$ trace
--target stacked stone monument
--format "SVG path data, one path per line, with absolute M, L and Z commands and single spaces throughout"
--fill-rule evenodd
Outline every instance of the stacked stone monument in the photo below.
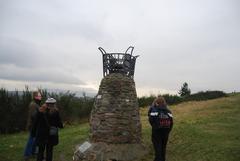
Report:
M 137 56 L 132 56 L 133 47 L 129 47 L 125 53 L 106 53 L 104 49 L 99 48 L 102 53 L 103 59 L 103 75 L 104 77 L 101 82 L 98 93 L 95 100 L 94 106 L 91 113 L 90 122 L 90 138 L 89 142 L 86 142 L 79 146 L 74 154 L 73 160 L 78 161 L 130 161 L 139 160 L 147 152 L 141 142 L 141 125 L 136 90 L 134 80 L 133 80 L 135 64 Z

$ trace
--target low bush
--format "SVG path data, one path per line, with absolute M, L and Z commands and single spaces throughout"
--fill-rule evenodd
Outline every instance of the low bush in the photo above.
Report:
M 228 95 L 225 92 L 221 91 L 200 91 L 200 92 L 193 94 L 191 94 L 191 95 L 184 98 L 184 101 L 198 101 L 205 100 L 214 99 L 222 97 L 226 97 Z
M 160 95 L 164 97 L 168 105 L 178 104 L 178 103 L 182 102 L 182 98 L 180 96 L 176 95 L 164 94 L 165 95 Z M 138 102 L 140 107 L 143 107 L 150 106 L 154 100 L 157 96 L 153 95 L 152 95 L 148 97 L 146 96 L 145 96 L 138 98 Z
M 164 97 L 168 105 L 172 105 L 182 103 L 180 102 L 191 101 L 199 101 L 213 99 L 222 97 L 226 97 L 228 95 L 225 92 L 221 91 L 203 91 L 199 92 L 192 94 L 188 96 L 184 96 L 182 97 L 177 95 L 163 94 L 164 95 L 158 94 Z M 150 106 L 151 105 L 153 101 L 157 96 L 153 95 L 149 96 L 150 97 L 145 96 L 138 98 L 139 106 L 142 107 Z

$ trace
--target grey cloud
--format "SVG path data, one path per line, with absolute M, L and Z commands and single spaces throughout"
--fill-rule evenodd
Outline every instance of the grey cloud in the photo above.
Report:
M 60 39 L 75 37 L 81 37 L 88 40 L 99 38 L 103 38 L 103 34 L 108 34 L 102 30 L 102 22 L 101 17 L 97 18 L 93 18 L 91 14 L 93 13 L 98 17 L 97 13 L 91 12 L 85 9 L 74 11 L 75 7 L 82 4 L 81 2 L 77 2 L 76 6 L 69 6 L 64 3 L 60 1 L 52 1 L 54 2 L 44 1 L 39 2 L 25 1 L 27 5 L 23 3 L 19 3 L 16 0 L 15 3 L 7 3 L 1 8 L 6 8 L 1 12 L 6 16 L 2 16 L 3 23 L 0 27 L 1 30 L 8 32 L 11 30 L 12 34 L 17 34 L 20 36 L 26 37 L 28 38 L 33 37 L 37 39 L 45 39 L 49 40 L 53 39 Z
M 65 72 L 58 69 L 50 68 L 46 67 L 38 68 L 25 68 L 17 67 L 13 65 L 0 65 L 0 79 L 12 80 L 21 81 L 28 81 L 39 82 L 39 83 L 43 82 L 47 82 L 58 83 L 67 84 L 84 85 L 85 83 L 74 76 L 70 73 Z
M 23 80 L 36 80 L 58 82 L 57 78 L 64 77 L 59 82 L 77 83 L 79 79 L 75 75 L 82 77 L 84 82 L 96 82 L 102 75 L 102 61 L 97 47 L 101 46 L 109 52 L 124 52 L 130 44 L 136 47 L 134 53 L 141 56 L 137 61 L 135 80 L 138 87 L 148 89 L 160 88 L 158 89 L 178 90 L 184 81 L 187 81 L 193 90 L 219 89 L 230 90 L 240 90 L 238 86 L 239 79 L 240 59 L 239 55 L 240 27 L 239 0 L 215 0 L 191 1 L 185 0 L 181 1 L 154 1 L 136 0 L 130 1 L 124 0 L 115 2 L 106 0 L 83 1 L 67 2 L 62 0 L 48 1 L 36 1 L 26 0 L 20 1 L 14 0 L 12 1 L 5 1 L 5 5 L 0 5 L 0 15 L 2 22 L 0 29 L 0 64 L 8 66 L 12 64 L 17 67 L 10 70 L 10 76 L 2 72 L 4 79 Z M 49 78 L 40 78 L 29 69 L 40 69 L 39 73 Z M 50 75 L 45 69 L 56 72 L 58 74 Z M 25 74 L 19 69 L 29 72 L 31 74 Z
M 32 43 L 28 43 L 18 40 L 14 39 L 10 39 L 2 37 L 0 37 L 0 64 L 14 64 L 18 66 L 27 67 L 29 67 L 36 66 L 38 62 L 41 58 L 38 53 L 38 52 Z

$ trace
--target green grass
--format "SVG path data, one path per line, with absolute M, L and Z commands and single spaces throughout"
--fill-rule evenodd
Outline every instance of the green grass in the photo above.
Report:
M 187 102 L 171 107 L 174 115 L 174 127 L 170 135 L 169 142 L 167 149 L 167 157 L 168 161 L 236 161 L 240 160 L 240 94 L 224 98 L 206 101 L 196 102 Z M 81 143 L 88 138 L 89 128 L 88 123 L 77 125 L 69 126 L 60 131 L 60 143 L 54 149 L 54 161 L 68 161 L 72 160 L 72 156 L 76 145 Z M 0 161 L 21 161 L 24 148 L 29 133 L 24 132 L 22 133 L 7 135 L 0 135 Z M 146 113 L 147 115 L 147 109 L 142 107 L 141 112 L 142 127 L 143 141 L 150 153 L 141 161 L 153 161 L 153 150 L 151 142 L 151 129 L 148 123 Z
M 69 126 L 64 129 L 60 130 L 60 142 L 54 149 L 54 160 L 57 161 L 63 161 L 67 160 L 67 161 L 71 160 L 73 153 L 74 150 L 76 145 L 79 144 L 85 140 L 88 136 L 89 127 L 87 123 L 79 125 Z M 23 160 L 23 153 L 26 142 L 28 137 L 28 133 L 24 132 L 24 133 L 13 134 L 7 135 L 0 135 L 0 161 L 19 161 Z

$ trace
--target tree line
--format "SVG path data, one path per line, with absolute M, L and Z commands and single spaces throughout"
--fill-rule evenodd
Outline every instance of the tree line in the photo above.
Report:
M 0 89 L 0 133 L 11 133 L 25 130 L 28 114 L 28 106 L 32 99 L 32 92 L 26 87 L 24 91 L 20 92 L 16 90 L 10 92 L 3 88 Z M 48 97 L 54 97 L 57 101 L 57 106 L 59 110 L 64 123 L 70 124 L 78 121 L 85 118 L 88 118 L 92 109 L 94 102 L 95 97 L 87 97 L 85 93 L 83 93 L 82 97 L 78 97 L 73 93 L 69 92 L 59 93 L 49 92 L 46 90 L 39 89 L 42 95 L 43 104 Z M 227 96 L 227 94 L 221 91 L 207 91 L 203 92 L 203 91 L 193 94 L 191 94 L 191 90 L 188 88 L 188 84 L 185 82 L 179 91 L 179 95 L 173 95 L 167 94 L 161 95 L 166 99 L 167 104 L 171 105 L 180 103 L 186 101 L 193 101 L 193 100 L 197 101 L 217 98 Z M 153 100 L 157 97 L 154 95 L 149 96 L 138 97 L 138 102 L 140 107 L 146 107 L 152 104 Z
M 32 100 L 32 92 L 26 87 L 25 91 L 20 92 L 16 90 L 17 91 L 8 91 L 2 87 L 0 90 L 0 134 L 7 133 L 11 133 L 26 130 L 26 125 L 28 114 L 28 108 L 29 104 Z M 95 99 L 91 97 L 87 97 L 84 92 L 82 97 L 78 97 L 73 93 L 69 92 L 61 93 L 47 92 L 47 90 L 43 90 L 39 89 L 42 95 L 42 102 L 43 104 L 48 97 L 54 97 L 57 101 L 57 106 L 60 112 L 61 117 L 64 123 L 72 124 L 74 121 L 78 121 L 89 116 Z
M 178 92 L 179 95 L 163 94 L 155 95 L 145 96 L 138 98 L 139 106 L 141 107 L 145 107 L 150 105 L 157 96 L 161 96 L 164 97 L 168 105 L 172 105 L 187 101 L 200 101 L 212 99 L 223 97 L 226 97 L 227 95 L 225 92 L 216 90 L 212 91 L 202 91 L 192 94 L 191 93 L 191 89 L 189 88 L 187 83 L 185 81 L 182 86 L 180 90 Z

